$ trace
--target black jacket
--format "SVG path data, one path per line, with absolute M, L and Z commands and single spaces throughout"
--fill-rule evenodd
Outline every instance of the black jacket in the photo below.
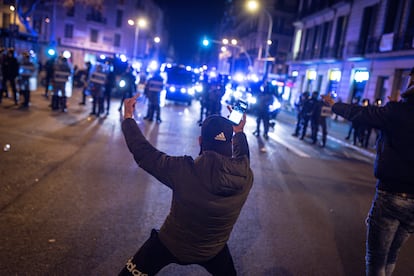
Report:
M 380 129 L 380 135 L 378 139 L 376 148 L 377 152 L 376 159 L 374 165 L 374 173 L 377 180 L 377 188 L 385 191 L 414 194 L 414 95 L 412 95 L 399 102 L 389 102 L 383 107 L 372 106 L 364 107 L 341 103 L 334 104 L 332 108 L 333 112 L 351 121 L 367 125 L 374 128 Z
M 159 232 L 159 238 L 172 254 L 182 262 L 191 263 L 209 260 L 222 250 L 229 238 L 234 225 L 246 200 L 253 183 L 253 174 L 250 167 L 248 144 L 244 133 L 238 133 L 233 136 L 233 158 L 227 157 L 212 151 L 205 151 L 195 159 L 189 156 L 170 156 L 154 148 L 146 139 L 134 119 L 125 119 L 122 124 L 122 129 L 129 149 L 138 165 L 165 185 L 172 189 L 172 201 L 170 211 Z

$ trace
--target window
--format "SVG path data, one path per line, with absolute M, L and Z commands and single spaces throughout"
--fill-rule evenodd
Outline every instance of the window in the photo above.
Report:
M 399 1 L 388 1 L 388 6 L 386 10 L 385 22 L 384 29 L 384 33 L 392 33 L 394 32 L 397 19 L 398 8 L 399 6 Z
M 67 38 L 73 38 L 73 26 L 74 28 L 73 24 L 65 24 L 64 31 L 64 37 Z
M 96 43 L 98 42 L 98 39 L 99 31 L 95 29 L 91 29 L 90 32 L 90 41 Z
M 123 11 L 121 10 L 117 10 L 116 17 L 116 27 L 122 27 L 123 15 Z
M 71 5 L 73 6 L 69 6 L 66 11 L 66 15 L 69 17 L 74 17 L 75 13 L 75 5 Z
M 116 47 L 120 47 L 121 41 L 121 35 L 119 34 L 115 34 L 114 37 L 114 46 Z

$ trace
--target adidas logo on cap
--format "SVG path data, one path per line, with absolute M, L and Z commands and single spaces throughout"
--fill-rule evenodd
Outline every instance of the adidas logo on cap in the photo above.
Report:
M 223 132 L 222 132 L 218 134 L 214 137 L 214 140 L 223 141 L 225 142 L 226 140 L 226 138 Z

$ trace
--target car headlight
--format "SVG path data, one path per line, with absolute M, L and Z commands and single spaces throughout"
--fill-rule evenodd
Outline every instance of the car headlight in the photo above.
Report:
M 181 94 L 182 93 L 186 93 L 187 91 L 187 89 L 183 87 L 183 88 L 180 89 Z
M 203 86 L 201 85 L 196 85 L 195 88 L 195 90 L 199 93 L 203 92 Z
M 169 89 L 170 92 L 175 92 L 176 90 L 177 89 L 173 86 L 172 85 Z

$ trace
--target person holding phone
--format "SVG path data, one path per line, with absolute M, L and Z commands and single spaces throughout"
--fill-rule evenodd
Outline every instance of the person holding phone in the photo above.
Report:
M 159 230 L 152 229 L 150 236 L 133 257 L 128 260 L 119 275 L 154 275 L 169 264 L 176 263 L 181 265 L 198 264 L 214 275 L 237 275 L 234 264 L 227 242 L 253 184 L 253 174 L 250 166 L 249 149 L 247 139 L 243 131 L 246 121 L 246 114 L 243 114 L 241 122 L 237 125 L 231 123 L 228 119 L 218 115 L 210 115 L 203 121 L 199 138 L 200 150 L 199 156 L 194 159 L 188 155 L 178 156 L 171 156 L 155 148 L 145 137 L 133 117 L 137 96 L 125 100 L 124 117 L 122 124 L 122 130 L 128 147 L 138 165 L 172 190 L 172 199 L 170 211 Z
M 374 174 L 377 179 L 376 184 L 376 192 L 367 218 L 366 255 L 366 275 L 391 275 L 394 270 L 400 249 L 414 231 L 414 119 L 414 84 L 413 80 L 414 68 L 412 69 L 409 87 L 401 95 L 401 101 L 398 101 L 398 97 L 389 97 L 389 102 L 384 106 L 370 106 L 366 107 L 343 103 L 337 103 L 328 95 L 323 97 L 324 101 L 331 106 L 333 112 L 353 122 L 358 122 L 380 130 L 376 148 L 377 153 L 374 165 Z

